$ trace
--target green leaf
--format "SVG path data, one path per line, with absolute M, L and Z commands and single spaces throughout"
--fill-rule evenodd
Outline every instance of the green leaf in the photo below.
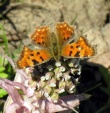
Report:
M 0 66 L 0 73 L 4 71 L 6 69 L 4 67 Z
M 8 94 L 4 89 L 0 88 L 0 98 L 4 98 L 3 97 Z
M 93 95 L 88 94 L 84 94 L 82 95 L 86 98 L 84 99 L 88 99 Z
M 110 99 L 110 72 L 108 71 L 109 70 L 103 67 L 100 67 L 100 71 L 102 74 L 104 80 L 107 86 L 108 87 L 101 87 L 101 88 L 109 97 Z M 110 102 L 109 101 L 109 103 L 110 103 Z
M 1 56 L 0 57 L 0 66 L 4 66 L 8 64 L 8 63 L 7 59 L 6 59 Z
M 107 93 L 110 97 L 110 72 L 108 71 L 109 70 L 103 67 L 101 65 L 99 69 L 102 74 L 104 80 L 107 86 L 108 87 L 102 87 L 101 90 L 102 88 L 105 93 L 106 91 L 106 95 Z
M 5 30 L 3 26 L 3 25 L 0 24 L 0 30 L 2 33 L 2 35 L 0 37 L 4 42 L 5 49 L 4 47 L 5 50 L 5 54 L 6 52 L 9 56 L 9 54 L 8 41 Z
M 3 72 L 1 73 L 0 74 L 0 78 L 8 78 L 8 74 L 7 74 Z
M 103 79 L 107 86 L 106 87 L 102 86 L 101 88 L 108 96 L 108 100 L 106 104 L 97 111 L 94 113 L 102 113 L 103 112 L 104 113 L 104 110 L 108 109 L 110 106 L 110 71 L 109 73 L 108 69 L 104 68 L 106 67 L 100 66 L 99 69 L 103 77 Z

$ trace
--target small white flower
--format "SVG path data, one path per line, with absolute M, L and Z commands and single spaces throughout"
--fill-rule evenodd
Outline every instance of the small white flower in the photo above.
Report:
M 65 89 L 59 89 L 59 93 L 61 93 L 65 92 Z
M 60 72 L 56 74 L 56 77 L 59 78 L 64 74 Z
M 59 101 L 57 100 L 53 100 L 54 103 L 57 103 Z
M 74 85 L 70 88 L 70 92 L 71 90 L 72 92 L 75 87 L 75 85 Z
M 81 73 L 81 71 L 78 71 L 77 74 L 80 75 Z
M 60 67 L 61 66 L 61 62 L 59 61 L 58 61 L 55 63 L 56 67 Z
M 70 62 L 68 65 L 70 66 L 68 67 L 74 67 L 74 64 Z
M 73 75 L 74 74 L 76 70 L 75 68 L 71 68 L 70 71 Z
M 56 87 L 56 84 L 54 83 L 50 83 L 50 85 L 48 86 L 55 87 Z
M 74 80 L 77 82 L 80 80 L 77 78 Z
M 65 81 L 69 80 L 71 77 L 68 73 L 64 73 L 64 77 Z
M 71 59 L 70 63 L 69 64 L 68 63 L 69 67 L 74 67 L 77 61 L 76 59 Z
M 67 69 L 63 66 L 60 67 L 60 72 L 63 72 Z
M 47 80 L 51 79 L 52 74 L 53 73 L 49 72 L 45 74 L 45 79 Z
M 59 70 L 59 68 L 55 68 L 54 73 L 55 71 L 55 74 L 59 73 L 60 68 Z
M 74 91 L 69 91 L 69 93 L 74 93 Z
M 56 77 L 53 77 L 49 82 L 49 86 L 52 87 L 56 87 Z
M 44 95 L 47 99 L 49 96 L 50 95 L 46 92 L 45 91 Z
M 45 75 L 44 77 L 43 75 L 41 78 L 41 81 L 45 81 L 46 79 Z
M 82 67 L 80 66 L 82 65 L 79 65 L 78 70 L 79 71 L 81 72 Z
M 33 73 L 34 68 L 32 67 L 27 67 L 29 68 L 25 68 L 25 70 L 26 74 L 31 75 L 32 71 Z
M 48 71 L 52 71 L 53 68 L 50 64 L 47 68 L 50 70 Z

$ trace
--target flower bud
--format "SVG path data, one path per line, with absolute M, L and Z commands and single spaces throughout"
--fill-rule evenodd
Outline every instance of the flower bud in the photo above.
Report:
M 74 67 L 77 61 L 76 59 L 71 59 L 71 60 L 68 65 L 70 67 Z
M 75 85 L 71 82 L 73 81 L 67 81 L 66 84 L 66 91 L 70 93 L 73 93 L 73 91 L 75 87 Z
M 59 71 L 62 72 L 63 72 L 67 69 L 63 66 L 61 66 Z
M 64 74 L 61 72 L 57 73 L 56 76 L 57 80 L 61 79 L 59 78 Z
M 45 75 L 44 77 L 43 75 L 41 78 L 41 81 L 45 81 L 46 79 Z
M 63 76 L 65 80 L 66 81 L 70 79 L 71 77 L 69 74 L 69 72 L 67 72 L 63 74 Z
M 75 68 L 71 68 L 70 70 L 71 74 L 73 74 L 74 75 L 76 71 L 76 69 Z
M 66 85 L 65 81 L 60 81 L 59 84 L 59 89 L 65 89 L 65 85 Z
M 47 72 L 45 75 L 45 79 L 48 80 L 50 80 L 53 74 L 52 72 Z
M 55 63 L 56 67 L 60 67 L 61 66 L 61 62 L 59 61 L 58 61 Z
M 50 94 L 52 90 L 50 86 L 46 85 L 44 88 L 44 91 L 46 95 L 48 94 L 49 95 Z
M 40 90 L 36 92 L 35 91 L 35 95 L 37 99 L 39 99 L 43 96 L 43 92 Z
M 58 102 L 59 94 L 55 92 L 53 92 L 53 95 L 52 93 L 51 98 L 54 103 Z
M 55 77 L 53 78 L 48 82 L 50 82 L 49 86 L 52 87 L 56 87 L 56 78 Z
M 41 80 L 38 84 L 39 89 L 44 87 L 45 85 L 46 87 L 46 82 L 42 81 Z
M 53 68 L 52 65 L 50 65 L 47 67 L 49 71 L 52 71 Z
M 58 72 L 59 74 L 59 70 L 60 70 L 57 66 L 57 69 L 56 67 L 54 71 L 56 75 Z

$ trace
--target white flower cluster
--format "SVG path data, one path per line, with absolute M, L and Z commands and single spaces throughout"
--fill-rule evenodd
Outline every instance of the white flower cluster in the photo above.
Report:
M 70 93 L 74 93 L 75 89 L 75 85 L 72 81 L 71 79 L 70 72 L 74 76 L 76 73 L 80 75 L 81 71 L 81 66 L 79 65 L 79 61 L 77 60 L 70 60 L 70 62 L 68 64 L 69 69 L 64 65 L 63 64 L 63 63 L 59 61 L 55 62 L 55 65 L 53 66 L 50 65 L 46 68 L 48 68 L 48 72 L 45 73 L 45 75 L 40 77 L 40 80 L 36 81 L 37 82 L 36 89 L 35 93 L 37 98 L 44 98 L 51 99 L 51 101 L 56 102 L 58 101 L 59 97 L 60 94 L 66 92 Z

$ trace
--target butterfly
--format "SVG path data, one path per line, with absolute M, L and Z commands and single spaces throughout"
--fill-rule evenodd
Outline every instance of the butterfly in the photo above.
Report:
M 36 27 L 35 31 L 30 35 L 30 39 L 31 39 L 33 45 L 35 45 L 35 49 L 32 49 L 26 46 L 25 45 L 22 51 L 19 59 L 17 62 L 18 67 L 20 68 L 24 68 L 33 66 L 37 64 L 39 65 L 40 64 L 44 63 L 48 61 L 52 58 L 53 58 L 57 61 L 59 61 L 61 57 L 68 58 L 76 58 L 90 57 L 95 55 L 94 47 L 91 46 L 88 42 L 84 36 L 80 36 L 78 40 L 76 41 L 74 41 L 74 38 L 75 30 L 74 26 L 69 25 L 67 22 L 60 22 L 56 24 L 55 28 L 56 32 L 52 31 L 51 30 L 49 26 L 42 26 Z

